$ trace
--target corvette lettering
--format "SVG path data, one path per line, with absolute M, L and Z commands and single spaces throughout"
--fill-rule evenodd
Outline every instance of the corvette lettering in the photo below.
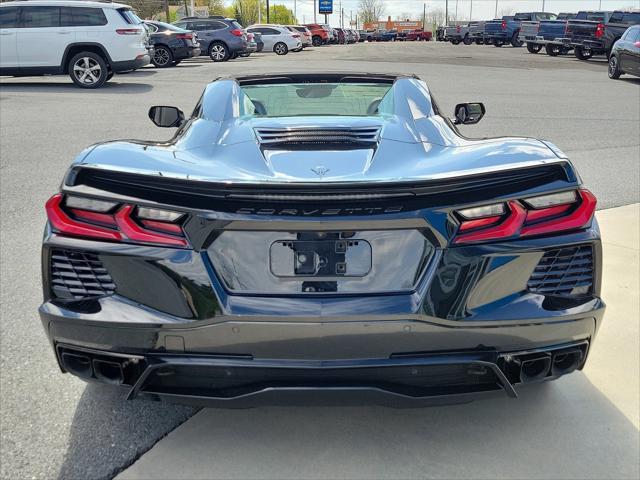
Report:
M 256 208 L 242 208 L 236 211 L 237 214 L 258 215 L 308 216 L 328 216 L 351 215 L 363 215 L 384 214 L 397 213 L 403 210 L 403 206 L 391 206 L 389 207 L 334 208 L 328 209 L 302 209 L 288 208 L 284 209 Z

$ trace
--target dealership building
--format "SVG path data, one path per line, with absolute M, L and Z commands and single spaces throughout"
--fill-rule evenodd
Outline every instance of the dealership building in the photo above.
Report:
M 409 20 L 399 21 L 392 21 L 390 15 L 386 21 L 368 22 L 364 24 L 364 30 L 396 30 L 399 32 L 407 32 L 424 27 L 423 26 L 422 20 L 414 21 Z

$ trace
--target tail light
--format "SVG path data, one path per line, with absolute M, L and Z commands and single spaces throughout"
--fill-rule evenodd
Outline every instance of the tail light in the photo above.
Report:
M 292 37 L 297 38 L 301 37 L 300 36 L 299 34 L 292 34 Z
M 55 194 L 46 204 L 46 210 L 48 219 L 54 231 L 63 235 L 121 242 L 130 241 L 136 243 L 181 247 L 185 248 L 189 246 L 182 227 L 183 213 L 105 201 L 79 197 L 69 196 L 65 199 L 62 194 Z
M 595 34 L 596 39 L 597 38 L 602 38 L 604 35 L 605 25 L 601 23 L 600 22 L 597 26 Z
M 457 33 L 460 33 L 461 31 L 461 26 L 457 26 L 456 29 Z
M 503 20 L 501 24 L 501 26 L 502 30 L 506 30 L 507 28 L 507 24 L 506 20 Z
M 193 38 L 193 34 L 191 33 L 180 33 L 176 35 L 176 38 L 179 39 L 192 40 Z
M 124 28 L 120 29 L 116 29 L 116 33 L 120 35 L 137 35 L 142 34 L 143 30 L 139 28 Z
M 634 44 L 635 47 L 640 48 L 640 41 L 636 41 Z
M 235 36 L 241 37 L 243 35 L 243 31 L 240 29 L 234 29 L 230 31 L 231 34 Z
M 502 239 L 516 236 L 523 237 L 561 232 L 584 228 L 591 222 L 596 206 L 597 201 L 594 195 L 586 189 L 572 191 L 540 196 L 466 209 L 458 210 L 455 214 L 459 220 L 458 232 L 453 241 L 454 244 L 460 244 Z

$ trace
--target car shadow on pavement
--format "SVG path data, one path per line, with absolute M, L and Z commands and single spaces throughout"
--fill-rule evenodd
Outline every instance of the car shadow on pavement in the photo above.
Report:
M 4 81 L 0 82 L 0 91 L 4 91 L 14 93 L 58 93 L 63 92 L 67 93 L 106 94 L 138 94 L 148 92 L 154 89 L 152 85 L 144 83 L 127 83 L 125 78 L 121 83 L 114 79 L 106 83 L 100 88 L 96 90 L 88 89 L 84 90 L 76 86 L 70 81 L 67 83 L 58 82 L 18 81 Z
M 195 413 L 198 409 L 165 403 L 141 400 L 126 401 L 127 390 L 122 388 L 97 384 L 88 384 L 81 397 L 75 411 L 69 435 L 69 442 L 64 461 L 58 476 L 59 480 L 76 479 L 110 479 L 121 470 L 135 461 L 137 457 L 149 449 L 158 440 Z
M 118 476 L 118 480 L 133 479 L 270 478 L 377 478 L 493 478 L 638 478 L 638 430 L 627 417 L 580 372 L 551 383 L 520 388 L 520 399 L 499 398 L 482 400 L 467 404 L 417 409 L 395 409 L 373 406 L 351 407 L 268 407 L 243 410 L 204 409 L 165 438 L 127 470 Z

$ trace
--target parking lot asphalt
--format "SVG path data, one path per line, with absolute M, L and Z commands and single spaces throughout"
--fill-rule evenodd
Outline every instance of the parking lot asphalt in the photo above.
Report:
M 80 91 L 65 77 L 1 79 L 0 86 L 0 280 L 1 319 L 0 324 L 1 478 L 109 478 L 125 468 L 158 440 L 197 411 L 189 408 L 142 401 L 124 402 L 122 392 L 106 387 L 87 385 L 71 376 L 60 374 L 38 318 L 37 308 L 41 299 L 39 252 L 46 199 L 56 191 L 69 161 L 88 144 L 115 138 L 167 139 L 172 132 L 153 127 L 146 114 L 151 105 L 172 104 L 190 112 L 207 82 L 219 76 L 249 73 L 343 70 L 416 73 L 428 81 L 442 111 L 451 113 L 455 104 L 462 101 L 484 101 L 488 114 L 479 125 L 462 129 L 469 136 L 527 135 L 552 140 L 572 158 L 587 185 L 598 197 L 600 209 L 640 202 L 640 80 L 629 76 L 617 82 L 607 79 L 604 59 L 581 62 L 572 57 L 557 58 L 527 54 L 524 49 L 448 45 L 431 42 L 323 47 L 281 57 L 266 53 L 217 65 L 204 57 L 167 70 L 148 68 L 118 76 L 98 91 Z M 580 394 L 599 396 L 580 373 L 532 395 L 532 399 L 504 410 L 500 401 L 484 407 L 505 427 L 531 428 L 533 448 L 523 442 L 533 456 L 546 435 L 558 435 L 552 426 L 562 419 L 536 413 L 537 402 L 560 402 L 569 414 L 572 400 L 579 407 Z M 295 411 L 296 425 L 321 425 L 322 420 L 338 426 L 341 418 L 363 423 L 379 421 L 385 428 L 397 421 L 409 422 L 413 415 L 378 408 L 352 415 L 346 410 L 328 410 L 316 419 L 314 410 Z M 629 451 L 625 443 L 633 431 L 618 411 L 603 399 L 587 417 L 576 417 L 576 421 L 595 421 L 598 428 L 576 432 L 591 435 L 615 429 L 621 454 Z M 446 447 L 465 451 L 464 424 L 481 421 L 471 409 L 438 417 L 437 409 L 421 415 L 436 437 L 445 442 L 449 428 L 463 444 Z M 240 449 L 242 441 L 269 441 L 269 435 L 286 434 L 274 425 L 281 413 L 266 412 L 275 423 L 264 422 L 265 432 L 251 440 L 236 432 L 234 440 Z M 246 423 L 262 414 L 258 410 L 245 413 L 212 412 L 208 414 L 231 429 L 234 419 Z M 613 357 L 602 354 L 599 367 L 605 376 L 621 368 Z M 475 458 L 496 451 L 488 448 L 460 457 L 461 468 L 471 468 Z M 579 462 L 598 446 L 591 442 L 586 451 L 569 456 L 566 462 Z M 372 431 L 358 427 L 348 441 L 357 442 Z M 397 448 L 386 451 L 384 443 L 369 454 L 393 455 Z M 398 441 L 408 441 L 421 432 L 415 429 Z M 253 458 L 249 455 L 233 459 L 250 464 Z M 551 471 L 541 468 L 531 476 L 543 476 Z M 284 450 L 272 462 L 287 461 Z M 557 473 L 571 475 L 578 470 L 568 469 Z M 372 449 L 373 440 L 369 437 L 363 444 Z M 497 439 L 491 439 L 496 450 L 501 449 Z M 340 462 L 328 455 L 325 462 Z M 372 472 L 363 467 L 362 477 Z M 281 442 L 283 450 L 292 445 Z

